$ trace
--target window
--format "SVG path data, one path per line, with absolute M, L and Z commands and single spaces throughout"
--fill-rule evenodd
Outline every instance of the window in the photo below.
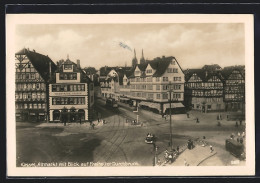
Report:
M 41 93 L 37 93 L 37 99 L 40 99 L 41 97 Z
M 152 82 L 152 77 L 148 77 L 147 80 L 147 82 Z
M 156 97 L 158 99 L 160 99 L 160 94 L 157 94 Z
M 36 89 L 40 89 L 40 84 L 38 83 L 36 83 Z
M 168 99 L 168 94 L 166 93 L 163 94 L 163 99 Z
M 81 85 L 81 91 L 85 91 L 85 85 Z M 89 87 L 92 88 L 94 87 L 92 86 L 94 85 L 90 85 L 93 87 Z M 92 90 L 94 89 L 90 89 Z
M 176 90 L 180 90 L 181 89 L 181 85 L 174 85 L 174 89 Z
M 178 73 L 178 68 L 174 68 L 173 71 L 174 73 Z
M 37 103 L 33 104 L 33 108 L 36 109 L 37 109 L 37 104 L 35 104 Z
M 64 70 L 71 70 L 72 68 L 72 64 L 64 64 Z
M 39 102 L 38 107 L 38 109 L 41 109 L 41 104 Z
M 31 79 L 35 79 L 35 74 L 33 73 L 31 73 Z
M 211 109 L 211 105 L 207 105 L 207 109 L 211 110 L 209 109 Z
M 169 73 L 173 73 L 173 68 L 168 68 L 167 71 Z
M 174 77 L 173 80 L 176 81 L 181 81 L 181 77 Z
M 152 69 L 148 69 L 147 71 L 146 69 L 146 73 L 152 73 Z
M 156 77 L 156 82 L 159 82 L 160 81 L 160 77 Z
M 168 81 L 168 77 L 163 77 L 163 81 L 165 82 L 166 81 L 167 82 Z
M 167 85 L 163 85 L 163 90 L 168 90 L 168 86 Z
M 52 85 L 52 92 L 56 92 L 57 90 L 57 86 L 56 85 Z
M 171 61 L 171 64 L 174 65 L 175 65 L 175 61 Z
M 27 109 L 28 105 L 27 107 L 27 104 L 24 104 L 24 109 Z
M 41 94 L 41 99 L 45 99 L 45 93 L 43 91 Z
M 29 104 L 29 109 L 32 109 L 32 104 Z
M 42 104 L 42 109 L 45 109 L 45 103 Z
M 160 90 L 160 85 L 156 85 L 156 90 Z

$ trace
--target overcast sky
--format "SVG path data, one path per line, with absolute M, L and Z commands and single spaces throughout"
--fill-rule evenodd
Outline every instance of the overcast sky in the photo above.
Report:
M 47 55 L 55 62 L 61 59 L 66 59 L 68 54 L 71 61 L 75 61 L 79 58 L 82 67 L 92 66 L 98 69 L 103 66 L 124 66 L 126 63 L 129 67 L 134 54 L 133 50 L 135 49 L 139 61 L 142 48 L 144 51 L 144 57 L 147 59 L 152 59 L 156 57 L 167 56 L 175 56 L 183 69 L 201 67 L 206 64 L 219 64 L 221 67 L 233 65 L 244 65 L 245 55 L 244 24 L 214 24 L 205 23 L 203 24 L 97 24 L 93 25 L 89 24 L 73 25 L 17 25 L 16 30 L 15 46 L 17 51 L 25 47 L 31 50 L 35 49 L 39 53 Z M 132 50 L 124 48 L 119 46 L 120 41 L 129 46 Z

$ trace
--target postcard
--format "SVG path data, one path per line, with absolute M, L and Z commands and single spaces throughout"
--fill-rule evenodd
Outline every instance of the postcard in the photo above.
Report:
M 6 14 L 6 64 L 7 92 L 7 176 L 14 176 L 179 176 L 238 176 L 255 174 L 254 99 L 254 48 L 253 15 L 243 14 Z

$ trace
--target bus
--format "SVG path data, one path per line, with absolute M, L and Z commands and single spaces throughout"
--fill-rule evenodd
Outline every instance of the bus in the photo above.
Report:
M 226 145 L 225 143 L 226 149 L 226 150 L 230 152 L 231 154 L 240 159 L 245 159 L 244 146 L 244 145 L 238 142 L 233 139 L 226 139 Z
M 106 105 L 113 108 L 118 108 L 118 104 L 116 100 L 111 98 L 110 98 L 106 100 Z

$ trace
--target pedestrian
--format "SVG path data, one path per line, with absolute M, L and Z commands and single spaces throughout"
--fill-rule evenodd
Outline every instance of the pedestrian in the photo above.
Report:
M 92 123 L 92 129 L 94 130 L 95 125 L 96 124 Z
M 184 165 L 187 166 L 188 166 L 188 164 L 185 158 L 184 161 Z
M 242 124 L 242 120 L 240 120 L 240 127 Z
M 210 145 L 210 149 L 211 153 L 214 151 L 212 145 Z
M 167 119 L 167 115 L 164 116 L 165 120 Z
M 177 150 L 178 155 L 179 153 L 179 146 L 177 146 L 177 149 L 176 147 Z
M 238 127 L 238 123 L 237 120 L 235 126 Z
M 237 138 L 237 142 L 239 142 L 239 138 Z
M 189 113 L 187 111 L 187 118 L 189 118 Z
M 197 116 L 196 123 L 199 123 L 199 118 Z
M 80 124 L 81 126 L 81 117 L 79 118 Z
M 203 137 L 204 141 L 206 138 L 204 135 Z
M 159 160 L 158 158 L 157 165 L 159 165 L 160 167 L 161 163 L 160 158 Z
M 221 124 L 219 120 L 217 126 L 221 126 Z
M 98 117 L 98 122 L 100 122 L 100 119 Z
M 220 120 L 222 120 L 222 115 L 220 113 Z
M 242 144 L 243 144 L 243 138 L 240 138 L 239 142 Z
M 164 114 L 162 112 L 162 118 L 164 118 Z
M 242 138 L 245 138 L 245 132 L 242 133 Z

